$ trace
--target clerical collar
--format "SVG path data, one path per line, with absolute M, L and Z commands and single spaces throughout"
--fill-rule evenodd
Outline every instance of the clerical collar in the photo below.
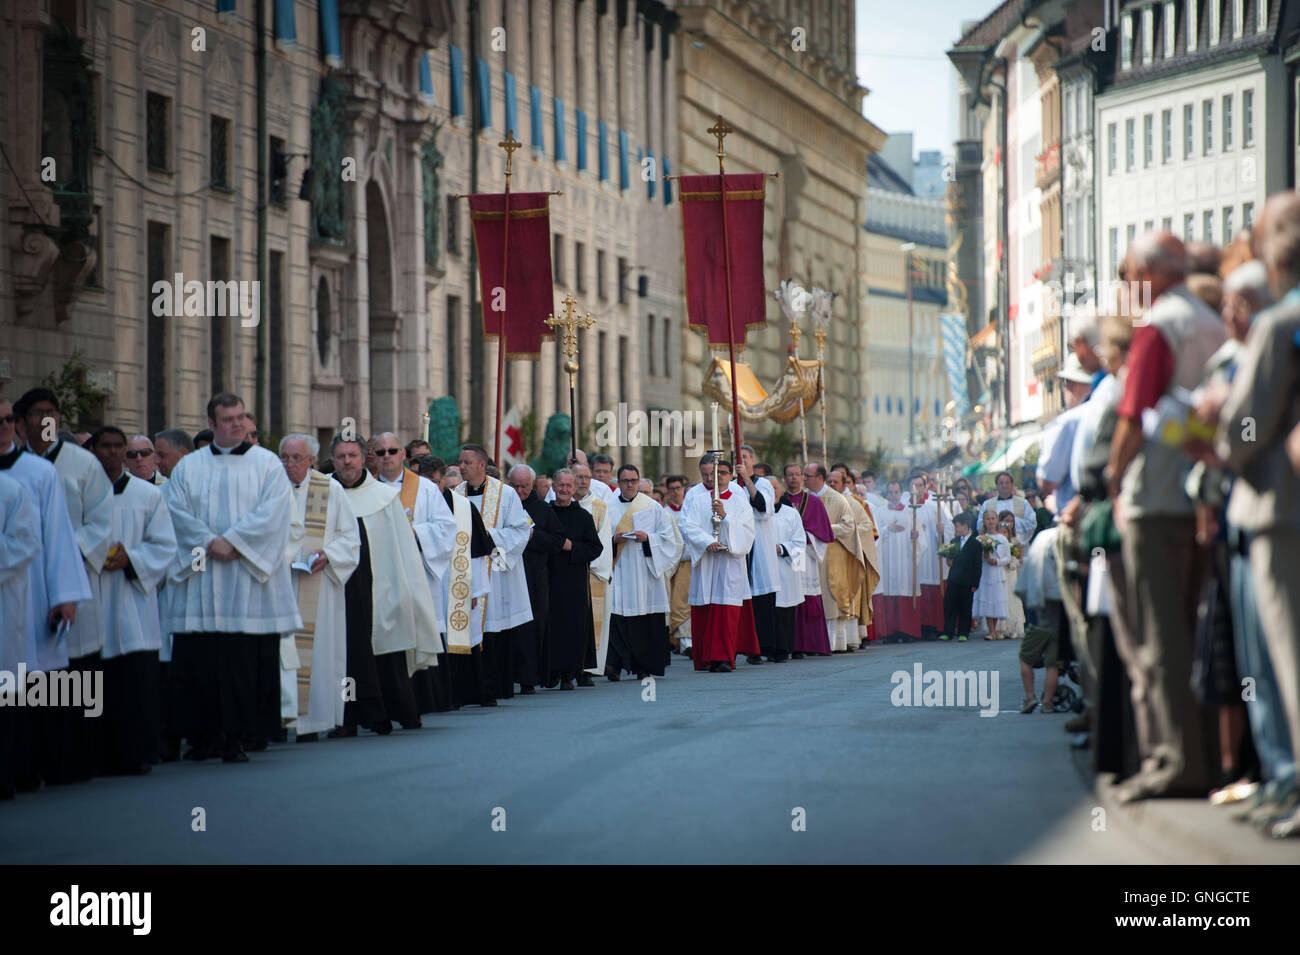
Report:
M 731 495 L 731 490 L 729 486 L 726 491 L 718 495 L 719 499 L 723 500 L 727 500 Z
M 45 453 L 38 455 L 43 457 L 51 463 L 54 463 L 62 449 L 64 442 L 60 438 L 56 443 L 46 449 Z M 28 442 L 26 450 L 34 454 L 38 453 L 31 447 L 30 441 Z
M 113 482 L 113 493 L 116 495 L 123 493 L 129 483 L 130 475 L 128 471 L 124 468 L 118 479 Z
M 998 496 L 995 500 L 1001 501 L 1005 501 L 1012 500 L 1015 494 L 1005 497 Z
M 622 503 L 631 503 L 632 501 L 624 497 L 621 490 L 618 495 L 618 501 Z
M 232 448 L 221 449 L 214 441 L 209 446 L 212 450 L 213 455 L 229 454 L 236 455 L 244 455 L 253 445 L 249 442 L 245 441 Z
M 479 496 L 484 494 L 487 482 L 486 476 L 484 480 L 479 486 L 475 487 L 467 483 L 467 496 Z
M 11 450 L 3 455 L 0 455 L 0 470 L 7 470 L 11 468 L 23 451 L 23 448 L 18 445 L 16 441 L 11 445 Z
M 400 475 L 394 480 L 390 480 L 384 477 L 380 471 L 376 476 L 376 479 L 382 483 L 390 485 L 400 485 L 404 483 L 404 475 Z
M 359 487 L 366 479 L 369 475 L 367 471 L 363 468 L 360 476 L 357 481 L 351 484 L 346 483 L 339 472 L 335 471 L 332 477 L 347 489 Z

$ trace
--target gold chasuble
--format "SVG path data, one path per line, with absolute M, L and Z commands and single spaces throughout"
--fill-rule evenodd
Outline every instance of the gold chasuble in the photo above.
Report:
M 297 660 L 284 659 L 282 642 L 282 664 L 288 669 L 296 669 L 298 682 L 298 714 L 300 718 L 307 714 L 310 701 L 311 664 L 318 606 L 322 578 L 320 574 L 303 573 L 298 580 L 298 603 L 304 627 L 295 633 L 292 649 L 296 652 Z M 324 550 L 331 477 L 312 470 L 309 475 L 301 553 L 305 556 Z

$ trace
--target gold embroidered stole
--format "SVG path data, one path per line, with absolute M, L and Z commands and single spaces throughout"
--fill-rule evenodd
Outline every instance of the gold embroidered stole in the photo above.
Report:
M 448 629 L 448 652 L 466 655 L 472 651 L 469 614 L 472 586 L 472 564 L 470 556 L 473 505 L 462 495 L 452 494 L 452 500 L 456 531 L 450 566 Z
M 414 510 L 418 496 L 420 485 L 420 477 L 416 472 L 410 469 L 405 469 L 400 494 L 401 504 L 408 518 L 408 523 L 413 523 Z
M 635 530 L 633 519 L 634 515 L 650 507 L 659 506 L 643 493 L 638 492 L 625 511 L 619 523 L 615 528 L 613 534 L 615 550 L 613 564 L 616 564 L 626 541 L 621 538 L 621 534 L 630 533 Z
M 322 573 L 300 574 L 298 593 L 298 602 L 304 627 L 294 635 L 298 658 L 298 709 L 300 718 L 307 715 L 310 698 L 311 665 L 316 619 L 320 593 Z M 331 480 L 328 476 L 312 470 L 309 475 L 301 555 L 304 559 L 317 551 L 323 551 Z

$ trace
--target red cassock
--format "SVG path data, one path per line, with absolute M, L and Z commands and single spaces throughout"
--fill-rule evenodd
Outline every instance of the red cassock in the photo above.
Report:
M 920 640 L 922 621 L 919 597 L 914 608 L 912 596 L 887 596 L 878 594 L 873 597 L 874 617 L 874 625 L 877 633 L 886 636 L 901 634 Z

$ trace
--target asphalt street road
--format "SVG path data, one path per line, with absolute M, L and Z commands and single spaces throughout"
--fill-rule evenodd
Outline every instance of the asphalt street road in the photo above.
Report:
M 1113 819 L 1101 830 L 1084 758 L 1068 749 L 1060 715 L 1019 715 L 1018 641 L 875 647 L 845 655 L 739 668 L 731 674 L 694 673 L 680 656 L 654 686 L 654 700 L 633 678 L 570 692 L 544 691 L 485 709 L 426 715 L 423 730 L 272 747 L 243 765 L 177 763 L 159 766 L 146 778 L 107 778 L 27 795 L 0 806 L 0 862 L 9 863 L 846 863 L 1157 862 L 1198 861 Z M 892 672 L 925 669 L 993 670 L 999 675 L 1000 713 L 982 718 L 977 707 L 902 707 L 891 704 Z M 195 809 L 202 808 L 207 830 L 194 832 Z

